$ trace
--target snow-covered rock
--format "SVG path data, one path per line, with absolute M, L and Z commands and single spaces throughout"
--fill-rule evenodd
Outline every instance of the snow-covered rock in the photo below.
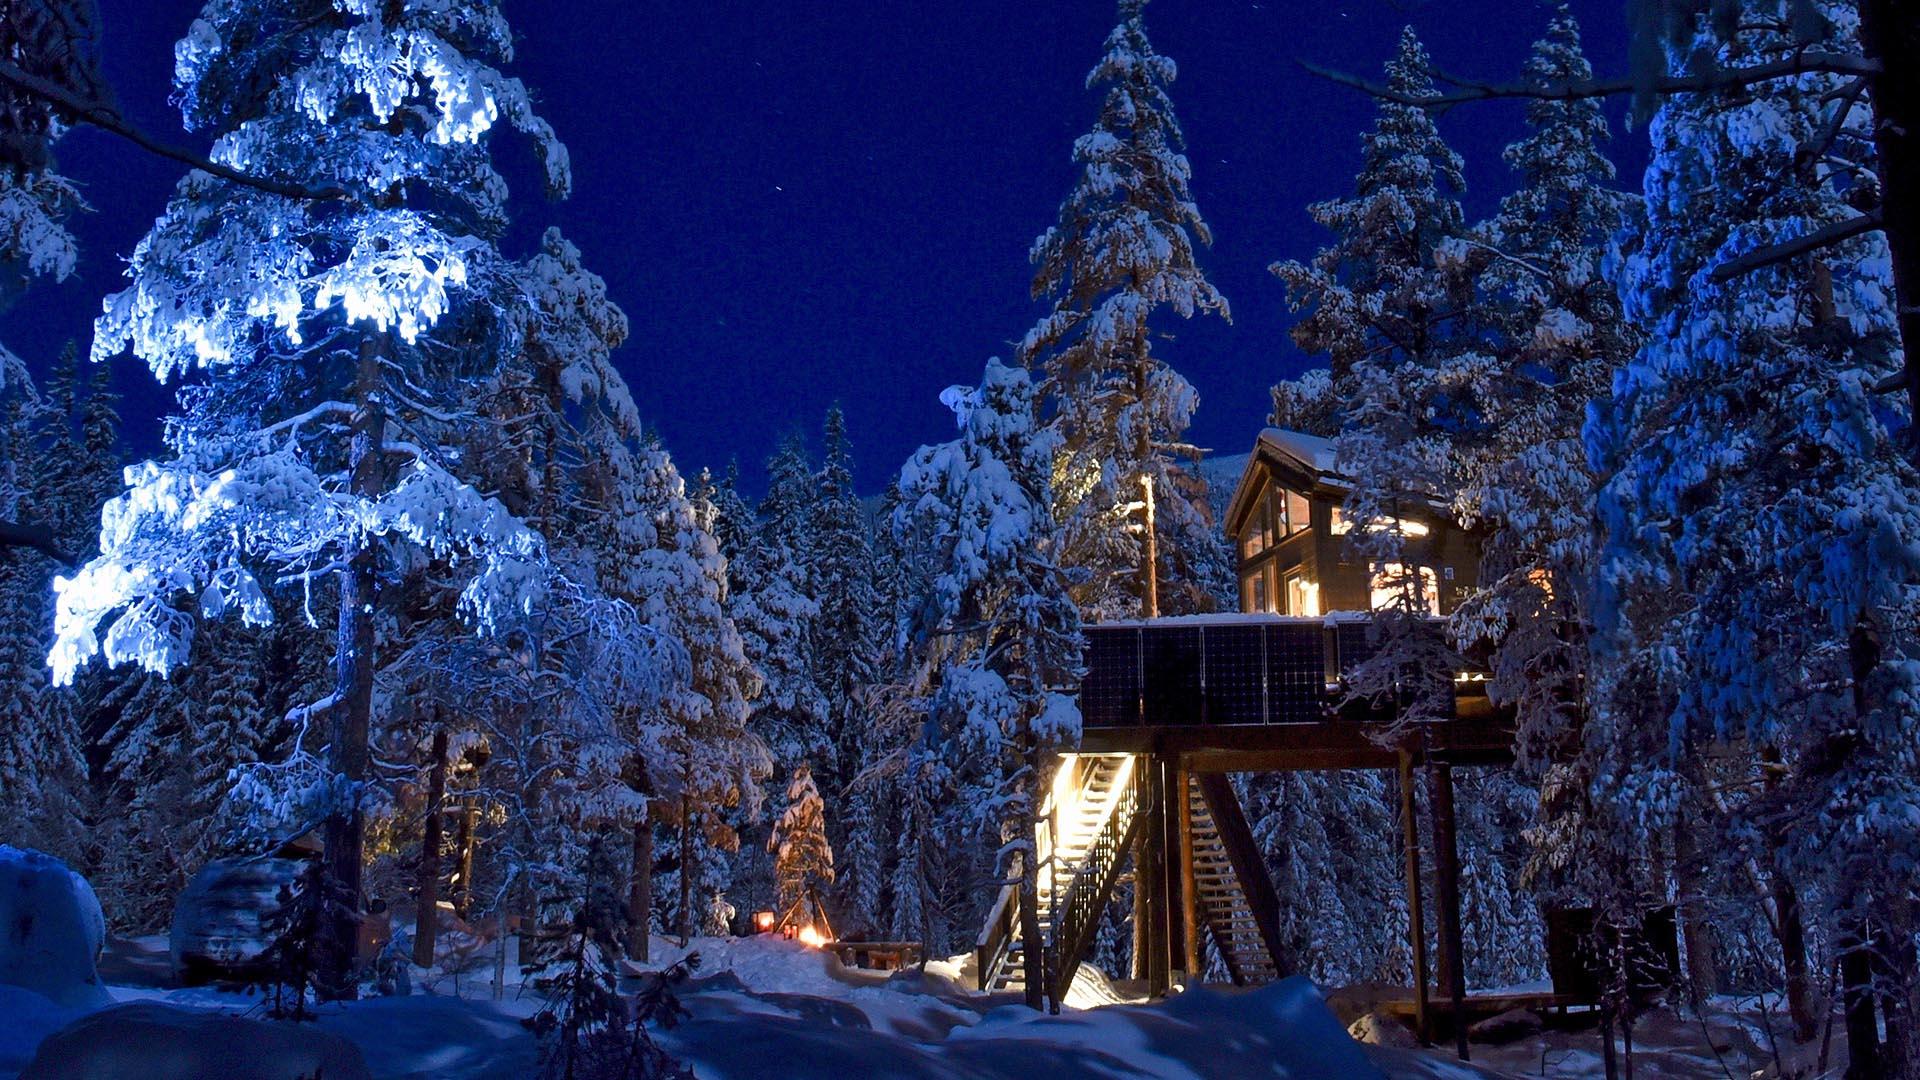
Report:
M 1348 1028 L 1349 1035 L 1358 1042 L 1369 1045 L 1412 1049 L 1420 1045 L 1418 1038 L 1405 1024 L 1384 1012 L 1372 1011 L 1355 1020 Z
M 1514 1008 L 1472 1024 L 1469 1028 L 1469 1037 L 1475 1041 L 1493 1043 L 1510 1042 L 1537 1034 L 1543 1029 L 1544 1023 L 1540 1014 L 1530 1009 Z
M 96 961 L 104 942 L 104 921 L 99 903 L 87 881 L 69 869 L 63 861 L 40 852 L 0 845 L 0 931 L 0 983 L 34 991 L 68 1009 L 96 1008 L 112 1000 L 97 976 Z
M 250 974 L 270 942 L 263 923 L 279 907 L 281 890 L 292 885 L 301 868 L 300 860 L 277 858 L 228 858 L 211 861 L 195 876 L 177 900 L 170 932 L 170 957 L 176 977 L 189 985 L 217 978 L 240 978 Z
M 298 1080 L 319 1076 L 331 1080 L 372 1080 L 361 1050 L 345 1039 L 310 1025 L 251 1020 L 219 1013 L 180 1009 L 152 1002 L 139 1002 L 92 1013 L 45 1038 L 20 1080 L 124 1080 L 127 1076 L 148 1080 L 196 1080 L 215 1076 L 228 1080 Z

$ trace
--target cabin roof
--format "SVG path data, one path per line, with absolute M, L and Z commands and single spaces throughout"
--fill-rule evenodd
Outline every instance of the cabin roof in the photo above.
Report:
M 1230 534 L 1236 531 L 1248 511 L 1257 491 L 1258 466 L 1263 464 L 1299 475 L 1316 486 L 1346 487 L 1351 485 L 1335 470 L 1337 459 L 1333 439 L 1276 427 L 1269 427 L 1261 431 L 1238 481 L 1226 511 L 1225 523 Z

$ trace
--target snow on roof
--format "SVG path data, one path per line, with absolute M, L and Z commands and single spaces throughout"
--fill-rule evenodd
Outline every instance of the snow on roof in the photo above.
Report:
M 1268 427 L 1259 434 L 1259 442 L 1292 457 L 1316 471 L 1324 473 L 1336 472 L 1334 444 L 1332 439 L 1275 427 Z

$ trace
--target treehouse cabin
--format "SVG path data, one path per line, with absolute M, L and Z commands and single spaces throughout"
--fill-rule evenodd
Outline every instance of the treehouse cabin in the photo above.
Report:
M 1157 994 L 1206 970 L 1209 949 L 1236 984 L 1262 983 L 1290 973 L 1277 895 L 1228 773 L 1363 768 L 1397 771 L 1400 782 L 1410 910 L 1420 926 L 1422 846 L 1413 800 L 1415 768 L 1429 769 L 1443 973 L 1459 971 L 1457 858 L 1454 852 L 1451 767 L 1510 760 L 1512 721 L 1488 704 L 1482 672 L 1430 672 L 1454 684 L 1452 715 L 1437 721 L 1407 724 L 1395 700 L 1355 701 L 1347 677 L 1378 648 L 1371 614 L 1396 568 L 1362 566 L 1351 559 L 1342 502 L 1349 483 L 1339 474 L 1329 440 L 1271 428 L 1261 434 L 1236 488 L 1224 525 L 1237 550 L 1242 612 L 1089 625 L 1081 687 L 1082 743 L 1062 757 L 1036 827 L 1043 973 L 1054 1001 L 1063 998 L 1116 888 L 1132 881 L 1136 977 Z M 1472 535 L 1448 520 L 1441 505 L 1424 502 L 1399 521 L 1435 616 L 1448 614 L 1472 586 L 1478 555 Z M 1003 888 L 979 940 L 975 963 L 981 989 L 1023 987 L 1026 959 L 1018 889 Z M 1417 1024 L 1427 1031 L 1426 935 L 1416 928 L 1409 942 L 1418 975 L 1413 1007 Z
M 1228 507 L 1224 524 L 1237 556 L 1240 611 L 1314 618 L 1332 612 L 1368 612 L 1384 605 L 1392 593 L 1390 583 L 1405 575 L 1399 567 L 1363 565 L 1347 549 L 1353 522 L 1343 514 L 1343 501 L 1350 484 L 1337 472 L 1332 440 L 1271 427 L 1260 434 Z M 1390 526 L 1406 534 L 1408 552 L 1422 579 L 1421 593 L 1432 615 L 1448 615 L 1474 583 L 1479 552 L 1471 534 L 1454 524 L 1440 505 L 1430 502 L 1408 508 L 1400 521 Z

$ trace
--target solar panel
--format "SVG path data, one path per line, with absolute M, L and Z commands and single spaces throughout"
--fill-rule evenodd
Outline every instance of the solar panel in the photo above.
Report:
M 1205 661 L 1204 678 L 1206 723 L 1210 725 L 1259 724 L 1265 721 L 1266 668 L 1262 628 L 1257 625 L 1214 625 L 1203 629 Z
M 1141 631 L 1141 670 L 1144 681 L 1145 718 L 1149 724 L 1173 726 L 1198 724 L 1203 721 L 1201 676 L 1203 656 L 1200 627 L 1188 626 L 1151 626 Z
M 1370 620 L 1365 622 L 1345 621 L 1336 624 L 1336 641 L 1337 673 L 1343 677 L 1349 676 L 1353 670 L 1377 653 L 1380 646 L 1374 625 Z
M 1265 628 L 1269 723 L 1301 723 L 1319 720 L 1325 682 L 1325 632 L 1321 625 L 1308 623 L 1271 624 Z
M 1087 726 L 1131 726 L 1139 723 L 1140 669 L 1140 632 L 1137 628 L 1088 626 L 1085 631 L 1086 644 L 1085 661 L 1087 670 L 1081 685 L 1080 703 L 1083 724 Z

